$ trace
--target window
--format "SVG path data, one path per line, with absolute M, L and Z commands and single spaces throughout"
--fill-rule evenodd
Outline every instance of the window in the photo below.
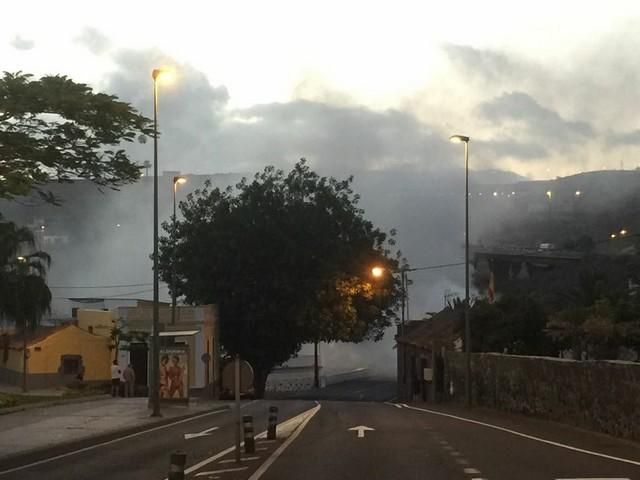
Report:
M 75 355 L 62 356 L 62 373 L 65 375 L 76 375 L 80 372 L 81 358 L 82 357 Z

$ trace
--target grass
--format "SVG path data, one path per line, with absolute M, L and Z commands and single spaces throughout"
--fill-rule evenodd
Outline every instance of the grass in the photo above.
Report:
M 0 393 L 0 408 L 7 408 L 19 406 L 32 403 L 51 401 L 60 399 L 60 397 L 52 396 L 29 395 L 25 395 L 5 393 Z

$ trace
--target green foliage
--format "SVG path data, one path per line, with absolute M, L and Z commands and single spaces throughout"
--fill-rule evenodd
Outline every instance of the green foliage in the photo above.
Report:
M 552 343 L 545 333 L 546 317 L 542 305 L 531 296 L 525 295 L 506 295 L 501 297 L 493 304 L 483 301 L 475 302 L 470 311 L 470 316 L 472 339 L 472 350 L 480 352 L 507 352 L 512 354 L 535 355 L 546 355 L 555 353 Z M 462 325 L 459 330 L 462 331 Z
M 160 272 L 164 280 L 170 280 L 174 261 L 177 275 L 177 295 L 184 295 L 189 303 L 214 303 L 218 305 L 221 323 L 221 339 L 225 351 L 232 355 L 238 353 L 252 364 L 256 373 L 256 392 L 261 393 L 269 371 L 295 354 L 303 343 L 319 340 L 361 341 L 367 339 L 380 339 L 394 317 L 392 309 L 400 299 L 399 282 L 390 274 L 376 282 L 370 275 L 370 266 L 381 265 L 391 272 L 399 265 L 388 248 L 391 239 L 366 219 L 351 188 L 352 178 L 343 181 L 317 176 L 302 159 L 288 174 L 270 167 L 255 175 L 253 181 L 243 180 L 233 189 L 222 190 L 206 186 L 180 203 L 183 220 L 178 222 L 175 231 L 171 223 L 163 226 L 170 236 L 161 238 Z
M 574 358 L 581 358 L 584 352 L 588 358 L 601 359 L 617 359 L 619 347 L 633 348 L 637 350 L 640 346 L 640 304 L 634 296 L 613 300 L 601 298 L 589 306 L 569 307 L 551 315 L 547 327 L 548 334 L 562 350 L 572 350 Z
M 51 299 L 51 293 L 45 281 L 46 270 L 50 263 L 50 256 L 44 252 L 34 250 L 35 243 L 32 232 L 28 229 L 23 227 L 18 227 L 12 222 L 2 221 L 0 216 L 0 293 L 0 316 L 9 317 L 14 320 L 20 329 L 26 328 L 31 329 L 36 327 L 39 323 L 42 315 L 50 309 Z M 19 254 L 23 257 L 22 261 L 18 259 Z
M 55 197 L 41 187 L 50 181 L 69 182 L 79 178 L 91 180 L 101 186 L 115 187 L 136 181 L 140 176 L 140 169 L 129 158 L 124 149 L 120 148 L 122 143 L 132 142 L 138 135 L 152 135 L 150 120 L 142 116 L 128 104 L 117 100 L 114 96 L 94 92 L 87 85 L 75 82 L 64 76 L 45 76 L 37 81 L 27 74 L 5 72 L 0 82 L 0 198 L 11 199 L 37 191 L 46 201 L 55 202 Z

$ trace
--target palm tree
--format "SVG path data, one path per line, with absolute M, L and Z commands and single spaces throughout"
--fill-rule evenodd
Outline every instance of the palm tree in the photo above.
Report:
M 0 221 L 0 293 L 0 318 L 11 319 L 23 336 L 23 390 L 26 390 L 26 339 L 28 331 L 37 327 L 43 314 L 50 311 L 51 300 L 52 296 L 45 280 L 47 268 L 50 264 L 50 256 L 44 252 L 35 250 L 35 240 L 31 231 L 24 227 L 18 227 L 14 222 Z

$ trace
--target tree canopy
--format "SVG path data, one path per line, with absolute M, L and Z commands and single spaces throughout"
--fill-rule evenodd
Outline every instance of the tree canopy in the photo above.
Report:
M 395 316 L 393 309 L 400 297 L 399 282 L 391 273 L 376 281 L 369 275 L 372 265 L 381 265 L 391 272 L 398 267 L 398 257 L 392 256 L 393 238 L 375 227 L 365 216 L 351 187 L 352 179 L 340 180 L 317 176 L 302 159 L 288 174 L 269 166 L 250 181 L 244 179 L 234 188 L 223 190 L 206 185 L 179 204 L 183 219 L 177 222 L 175 231 L 171 223 L 163 225 L 169 235 L 161 239 L 160 272 L 164 280 L 170 282 L 173 263 L 177 276 L 177 295 L 183 295 L 188 303 L 218 304 L 221 323 L 221 341 L 228 354 L 238 354 L 251 363 L 256 374 L 255 390 L 261 395 L 269 371 L 295 354 L 303 343 L 314 341 L 348 341 L 379 340 Z
M 75 82 L 64 76 L 45 76 L 36 81 L 30 74 L 5 72 L 0 81 L 0 199 L 11 199 L 37 192 L 47 201 L 55 203 L 55 197 L 43 187 L 50 182 L 69 182 L 75 179 L 89 179 L 101 186 L 115 187 L 136 181 L 140 176 L 140 167 L 133 163 L 122 146 L 141 135 L 153 135 L 150 120 L 141 115 L 127 103 L 118 100 L 115 96 L 93 92 L 89 86 Z

